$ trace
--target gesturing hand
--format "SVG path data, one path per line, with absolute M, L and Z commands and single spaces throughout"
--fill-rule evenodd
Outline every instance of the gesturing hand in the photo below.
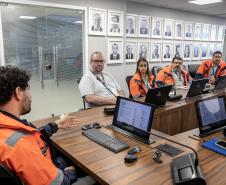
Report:
M 59 130 L 60 129 L 68 128 L 76 126 L 79 122 L 78 118 L 74 116 L 71 116 L 67 114 L 64 115 L 63 114 L 59 120 L 55 121 L 58 126 Z

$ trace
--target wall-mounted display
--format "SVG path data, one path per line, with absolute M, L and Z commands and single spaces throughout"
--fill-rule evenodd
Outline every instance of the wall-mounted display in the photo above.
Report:
M 162 46 L 161 42 L 156 42 L 158 41 L 154 42 L 151 42 L 151 53 L 150 51 L 151 55 L 150 60 L 153 61 L 160 61 L 161 59 L 161 52 Z
M 127 40 L 126 43 L 125 47 L 126 49 L 125 56 L 124 54 L 125 62 L 136 62 L 136 58 L 137 58 L 136 54 L 137 48 L 137 41 L 135 40 Z
M 89 34 L 94 35 L 106 35 L 106 10 L 103 9 L 89 8 Z
M 194 26 L 194 40 L 201 40 L 202 36 L 202 24 L 200 23 L 195 23 Z
M 108 35 L 111 36 L 123 36 L 123 32 L 124 18 L 124 13 L 122 12 L 115 11 L 109 10 L 108 13 Z
M 162 30 L 163 24 L 163 19 L 155 17 L 153 17 L 152 20 L 152 38 L 162 38 L 162 32 L 163 28 Z
M 129 37 L 136 37 L 137 35 L 137 25 L 136 27 L 137 23 L 137 15 L 133 14 L 127 14 L 126 17 L 126 36 Z
M 187 40 L 192 40 L 193 38 L 193 24 L 191 23 L 186 22 L 185 25 L 184 39 Z
M 122 63 L 123 61 L 123 40 L 121 39 L 108 39 L 108 64 Z
M 140 15 L 139 18 L 139 22 L 138 26 L 139 24 L 138 35 L 140 37 L 147 37 L 148 39 L 149 35 L 150 19 L 150 17 L 146 16 L 144 16 Z
M 202 39 L 204 41 L 209 41 L 210 37 L 210 31 L 211 25 L 209 24 L 203 24 L 203 28 Z
M 209 57 L 208 44 L 209 43 L 202 43 L 201 48 L 201 59 L 208 59 Z
M 144 58 L 148 60 L 149 56 L 149 42 L 145 41 L 138 41 L 138 57 L 140 58 Z
M 192 47 L 192 43 L 190 42 L 184 42 L 184 50 L 183 59 L 186 60 L 191 60 L 191 55 Z
M 184 25 L 182 21 L 176 21 L 175 24 L 175 34 L 174 38 L 177 39 L 183 39 L 184 33 Z
M 163 45 L 163 57 L 162 55 L 163 61 L 171 61 L 173 57 L 172 58 L 173 46 L 172 48 L 172 43 L 168 42 L 164 42 Z
M 164 24 L 164 38 L 169 39 L 173 39 L 174 33 L 174 21 L 173 20 L 165 19 Z
M 192 60 L 200 60 L 200 52 L 201 54 L 200 50 L 201 52 L 201 47 L 200 43 L 194 43 L 192 46 Z

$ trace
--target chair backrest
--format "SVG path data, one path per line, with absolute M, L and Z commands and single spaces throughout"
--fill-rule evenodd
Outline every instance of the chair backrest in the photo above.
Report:
M 15 185 L 23 185 L 23 184 L 18 177 L 11 172 L 0 163 L 0 184 L 4 184 Z
M 151 71 L 152 73 L 155 77 L 155 79 L 159 71 L 163 69 L 161 66 L 153 66 Z
M 194 78 L 199 66 L 199 64 L 189 64 L 188 66 L 188 70 L 191 77 Z
M 84 98 L 82 98 L 83 102 L 83 106 L 85 110 L 86 108 L 86 107 Z M 81 80 L 81 78 L 78 78 L 77 80 L 78 86 Z
M 130 75 L 126 77 L 126 81 L 129 91 L 129 98 L 132 98 L 132 96 L 130 92 L 130 81 L 133 76 L 134 75 Z

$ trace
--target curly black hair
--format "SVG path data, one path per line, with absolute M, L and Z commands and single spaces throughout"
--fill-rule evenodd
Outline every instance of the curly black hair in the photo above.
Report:
M 10 101 L 11 98 L 16 88 L 19 87 L 23 90 L 24 90 L 28 87 L 28 83 L 30 79 L 30 74 L 26 71 L 20 69 L 16 67 L 10 66 L 2 67 L 4 66 L 0 67 L 0 105 L 3 105 Z

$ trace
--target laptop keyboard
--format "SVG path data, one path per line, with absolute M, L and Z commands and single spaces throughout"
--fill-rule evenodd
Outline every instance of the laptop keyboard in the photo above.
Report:
M 82 134 L 90 139 L 95 142 L 116 153 L 128 148 L 129 148 L 129 145 L 126 143 L 108 135 L 104 133 L 97 129 L 93 128 L 94 129 L 90 129 L 83 131 L 82 130 Z

